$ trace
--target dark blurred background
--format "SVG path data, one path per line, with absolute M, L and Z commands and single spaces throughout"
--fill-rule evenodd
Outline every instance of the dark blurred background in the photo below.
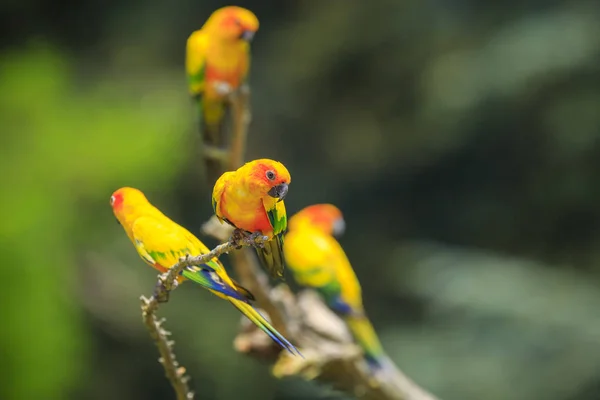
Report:
M 235 3 L 252 9 L 262 22 L 254 43 L 251 75 L 253 116 L 246 158 L 275 158 L 285 163 L 294 177 L 287 201 L 288 214 L 314 202 L 333 202 L 344 211 L 349 229 L 342 242 L 363 284 L 365 305 L 389 354 L 410 377 L 445 400 L 587 400 L 600 398 L 600 110 L 600 6 L 594 1 L 397 1 L 263 2 L 256 0 Z M 138 296 L 151 294 L 157 273 L 144 265 L 112 215 L 108 197 L 119 186 L 138 186 L 165 213 L 195 233 L 211 214 L 210 189 L 204 183 L 193 108 L 187 93 L 184 65 L 185 40 L 222 1 L 75 1 L 8 0 L 0 5 L 0 160 L 5 184 L 0 201 L 1 224 L 0 357 L 3 365 L 1 399 L 174 399 L 140 315 Z M 268 366 L 236 353 L 232 347 L 240 316 L 229 304 L 193 286 L 183 285 L 160 312 L 173 332 L 180 361 L 188 368 L 199 399 L 324 399 L 339 396 L 328 389 L 295 379 L 277 381 L 269 376 Z

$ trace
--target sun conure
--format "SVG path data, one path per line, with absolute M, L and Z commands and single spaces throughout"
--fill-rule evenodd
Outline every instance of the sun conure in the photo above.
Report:
M 216 216 L 221 220 L 244 232 L 254 234 L 259 233 L 269 238 L 262 248 L 256 248 L 258 257 L 271 276 L 277 278 L 284 278 L 284 263 L 283 252 L 284 236 L 287 226 L 287 220 L 284 199 L 288 191 L 288 186 L 291 181 L 290 173 L 284 165 L 279 162 L 269 159 L 258 159 L 245 164 L 235 171 L 225 172 L 216 182 L 213 190 L 212 203 Z
M 316 204 L 303 209 L 290 218 L 288 232 L 285 237 L 284 253 L 287 267 L 292 273 L 295 280 L 301 285 L 315 289 L 323 298 L 329 307 L 344 319 L 359 346 L 363 349 L 366 360 L 373 370 L 381 370 L 390 365 L 374 329 L 366 315 L 363 305 L 360 284 L 342 247 L 334 237 L 343 234 L 345 224 L 341 211 L 332 204 Z
M 179 261 L 180 257 L 188 255 L 195 256 L 208 253 L 209 249 L 197 238 L 187 230 L 170 219 L 150 203 L 140 190 L 128 187 L 124 187 L 115 191 L 110 198 L 110 203 L 117 219 L 124 229 L 142 259 L 148 264 L 161 272 L 165 272 Z M 223 266 L 216 257 L 204 264 L 184 269 L 178 281 L 188 279 L 198 284 L 217 296 L 230 302 L 241 312 L 282 347 L 293 353 L 299 354 L 298 350 L 284 337 L 249 303 L 254 299 L 253 295 L 230 278 Z
M 199 113 L 201 135 L 205 147 L 222 148 L 226 143 L 228 133 L 226 126 L 226 96 L 245 83 L 250 67 L 250 42 L 259 27 L 259 21 L 253 13 L 245 8 L 234 6 L 228 6 L 216 10 L 210 16 L 201 29 L 194 31 L 187 40 L 186 53 L 186 69 L 190 94 L 196 99 Z M 213 184 L 222 172 L 220 161 L 210 157 L 209 152 L 205 152 L 205 158 L 209 184 Z

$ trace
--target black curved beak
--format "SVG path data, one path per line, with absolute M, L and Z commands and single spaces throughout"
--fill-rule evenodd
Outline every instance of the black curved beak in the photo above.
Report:
M 248 42 L 251 42 L 254 36 L 255 32 L 250 30 L 244 30 L 240 36 L 240 39 L 244 40 Z
M 280 202 L 284 199 L 288 192 L 288 184 L 284 183 L 279 184 L 273 187 L 268 191 L 268 195 L 274 198 L 278 198 Z
M 344 234 L 346 226 L 345 222 L 343 218 L 339 218 L 333 223 L 332 234 L 335 237 L 340 237 Z

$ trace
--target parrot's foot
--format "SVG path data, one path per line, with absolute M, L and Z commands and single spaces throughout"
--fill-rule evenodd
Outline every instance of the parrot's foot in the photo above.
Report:
M 248 239 L 251 240 L 254 247 L 263 248 L 264 248 L 264 241 L 257 242 L 257 238 L 258 239 L 264 236 L 263 235 L 262 232 L 258 231 L 253 233 L 248 236 Z
M 240 250 L 243 246 L 241 243 L 248 237 L 248 233 L 240 229 L 235 228 L 231 236 L 230 240 L 234 245 L 236 249 Z
M 223 96 L 227 96 L 233 92 L 233 88 L 229 83 L 222 81 L 217 81 L 213 83 L 213 86 L 215 90 L 219 95 Z
M 234 244 L 236 249 L 241 249 L 244 243 L 249 243 L 255 247 L 264 248 L 264 242 L 267 238 L 263 236 L 263 234 L 259 231 L 253 232 L 255 233 L 250 233 L 240 229 L 235 229 L 231 237 L 230 241 Z M 263 241 L 256 241 L 260 238 L 263 238 Z

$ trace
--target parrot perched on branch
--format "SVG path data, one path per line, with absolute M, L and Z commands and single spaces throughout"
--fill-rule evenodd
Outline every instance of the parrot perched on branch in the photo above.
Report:
M 225 144 L 228 135 L 225 128 L 227 103 L 226 98 L 229 94 L 238 89 L 245 83 L 250 67 L 250 43 L 259 26 L 259 22 L 256 16 L 249 10 L 235 6 L 228 6 L 215 10 L 202 27 L 191 34 L 187 40 L 186 53 L 186 69 L 190 94 L 196 99 L 200 118 L 200 131 L 205 147 L 222 148 Z M 208 152 L 205 156 L 207 172 L 212 184 L 223 171 L 219 169 L 221 165 L 220 160 L 211 158 Z
M 224 221 L 245 233 L 266 235 L 269 239 L 262 248 L 256 248 L 257 254 L 261 262 L 273 278 L 284 278 L 284 265 L 283 248 L 284 236 L 287 226 L 287 219 L 284 201 L 291 179 L 290 174 L 285 166 L 279 162 L 268 159 L 259 159 L 247 163 L 235 171 L 225 172 L 216 182 L 213 191 L 212 202 L 215 213 L 221 222 Z
M 110 199 L 110 204 L 117 219 L 124 229 L 142 259 L 148 264 L 163 273 L 179 262 L 179 258 L 187 255 L 194 256 L 208 253 L 209 249 L 197 238 L 187 230 L 171 220 L 149 202 L 143 193 L 137 189 L 124 187 L 115 191 Z M 230 302 L 242 313 L 268 335 L 278 344 L 293 354 L 299 354 L 298 350 L 269 323 L 249 302 L 254 299 L 252 294 L 229 277 L 223 266 L 216 257 L 205 264 L 184 269 L 178 278 L 178 282 L 188 279 L 198 284 L 217 296 Z
M 366 360 L 373 371 L 381 371 L 389 365 L 389 360 L 385 354 L 374 329 L 366 315 L 363 305 L 360 284 L 343 249 L 334 236 L 340 236 L 346 227 L 341 211 L 331 204 L 316 204 L 303 209 L 290 218 L 288 232 L 285 237 L 284 253 L 287 267 L 299 284 L 314 289 L 322 296 L 329 307 L 344 319 L 356 341 L 363 350 Z

